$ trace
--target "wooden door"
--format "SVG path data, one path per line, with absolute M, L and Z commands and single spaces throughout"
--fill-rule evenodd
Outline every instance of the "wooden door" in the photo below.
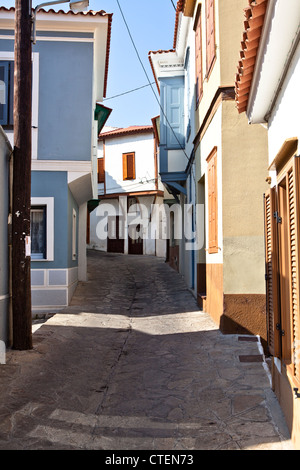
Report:
M 119 216 L 108 216 L 108 229 L 107 248 L 107 252 L 112 253 L 124 253 L 124 239 L 122 227 L 124 227 L 120 223 L 122 224 L 122 218 Z
M 131 227 L 130 230 L 128 240 L 128 252 L 129 254 L 142 255 L 143 253 L 143 240 L 140 235 L 141 226 L 137 225 L 136 227 Z M 132 238 L 130 235 L 131 232 Z

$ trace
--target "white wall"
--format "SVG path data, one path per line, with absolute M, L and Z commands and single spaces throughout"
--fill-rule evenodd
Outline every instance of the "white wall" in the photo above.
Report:
M 271 164 L 286 139 L 296 137 L 300 140 L 300 121 L 299 117 L 300 101 L 299 85 L 300 83 L 300 44 L 299 44 L 290 66 L 282 89 L 279 95 L 269 123 L 269 163 Z
M 105 160 L 106 182 L 106 193 L 112 194 L 115 193 L 155 190 L 154 141 L 153 134 L 145 134 L 143 135 L 137 134 L 123 137 L 117 137 L 110 139 L 106 139 L 105 144 Z M 136 180 L 123 181 L 123 172 L 122 153 L 135 152 L 136 174 Z M 98 156 L 101 156 L 101 147 L 100 142 Z

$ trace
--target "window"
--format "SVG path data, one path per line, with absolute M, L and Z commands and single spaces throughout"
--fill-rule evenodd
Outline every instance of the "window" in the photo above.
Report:
M 160 140 L 161 146 L 165 146 L 169 149 L 175 150 L 184 148 L 185 144 L 184 117 L 184 77 L 171 77 L 173 78 L 162 79 L 160 80 L 161 86 L 161 106 L 164 112 L 163 113 L 161 121 L 161 138 Z
M 13 125 L 13 104 L 14 82 L 14 61 L 0 61 L 0 124 L 3 126 L 9 125 Z
M 133 152 L 134 153 L 129 153 L 123 154 L 123 180 L 131 180 L 135 179 L 135 153 Z
M 77 214 L 75 209 L 73 209 L 72 222 L 72 260 L 76 260 L 77 258 Z
M 38 198 L 33 197 L 31 201 L 31 257 L 32 261 L 54 261 L 54 197 Z
M 202 58 L 202 25 L 201 4 L 197 13 L 198 18 L 196 19 L 195 38 L 195 44 L 196 76 L 196 106 L 198 107 L 200 101 L 203 93 L 203 81 Z
M 98 158 L 98 183 L 104 183 L 105 181 L 105 177 L 104 162 L 104 158 Z
M 215 9 L 214 0 L 206 0 L 206 74 L 208 78 L 212 70 L 214 63 L 216 55 L 215 54 L 216 50 L 215 37 Z
M 218 215 L 217 192 L 217 147 L 214 148 L 207 159 L 208 168 L 207 166 L 208 188 L 208 239 L 209 241 L 208 252 L 212 254 L 218 252 Z
M 32 259 L 46 259 L 46 206 L 38 206 L 31 208 L 31 255 Z

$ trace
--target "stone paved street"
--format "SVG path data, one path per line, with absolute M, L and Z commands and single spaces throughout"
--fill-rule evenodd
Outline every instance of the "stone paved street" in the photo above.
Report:
M 187 289 L 182 278 L 162 260 L 152 257 L 116 255 L 90 251 L 88 257 L 89 281 L 79 285 L 73 298 L 71 306 L 47 320 L 34 332 L 34 349 L 26 352 L 7 351 L 7 365 L 0 365 L 0 449 L 21 449 L 188 450 L 291 449 L 282 413 L 270 386 L 267 365 L 263 362 L 248 362 L 262 355 L 260 343 L 241 336 L 223 336 L 207 314 L 199 311 L 194 298 Z

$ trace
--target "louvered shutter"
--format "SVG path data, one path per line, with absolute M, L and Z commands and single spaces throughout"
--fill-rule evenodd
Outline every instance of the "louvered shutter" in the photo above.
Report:
M 294 376 L 299 379 L 300 378 L 299 351 L 299 267 L 299 245 L 298 243 L 300 230 L 299 229 L 299 181 L 300 171 L 299 156 L 294 159 L 293 167 L 288 172 L 288 206 L 289 228 L 290 261 L 290 300 L 291 332 L 292 336 L 291 341 L 292 361 L 294 372 Z
M 104 163 L 104 159 L 103 158 L 99 158 L 98 161 L 98 183 L 104 183 L 105 181 Z
M 208 229 L 209 233 L 209 253 L 218 253 L 218 223 L 217 216 L 218 218 L 217 203 L 217 149 L 215 148 L 209 157 L 207 170 L 208 174 L 208 211 L 209 225 Z
M 276 203 L 276 188 L 271 188 L 265 195 L 264 199 L 265 205 L 265 240 L 266 284 L 266 297 L 267 315 L 268 337 L 268 344 L 270 353 L 276 357 L 280 357 L 280 340 L 279 331 L 276 326 L 280 324 L 279 313 L 279 293 L 278 270 L 278 245 L 277 222 L 275 216 L 277 208 Z
M 202 44 L 201 19 L 201 15 L 200 13 L 197 23 L 195 35 L 195 48 L 196 60 L 195 58 L 196 66 L 196 94 L 197 106 L 202 96 L 203 77 L 202 66 Z
M 212 66 L 213 61 L 215 57 L 215 23 L 214 0 L 206 0 L 206 45 L 207 49 L 206 53 L 207 67 L 207 75 L 208 75 Z

